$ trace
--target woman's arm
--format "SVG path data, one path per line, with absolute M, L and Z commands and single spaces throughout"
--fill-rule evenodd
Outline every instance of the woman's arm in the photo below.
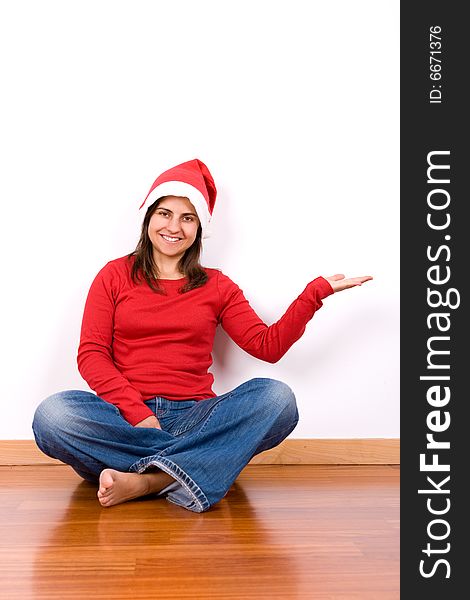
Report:
M 118 407 L 124 419 L 132 425 L 136 425 L 154 414 L 145 404 L 139 391 L 133 387 L 115 366 L 112 356 L 112 348 L 115 302 L 118 292 L 118 282 L 107 264 L 98 274 L 91 285 L 86 302 L 82 322 L 80 341 L 77 357 L 78 368 L 81 375 L 98 396 Z
M 220 307 L 219 322 L 232 339 L 244 350 L 257 358 L 272 363 L 276 363 L 303 334 L 307 324 L 322 305 L 322 300 L 335 292 L 359 285 L 372 278 L 368 276 L 360 278 L 345 279 L 343 275 L 336 275 L 327 278 L 319 277 L 309 283 L 301 294 L 288 308 L 284 315 L 275 323 L 269 326 L 264 323 L 250 305 L 240 288 L 223 273 L 219 273 L 218 281 L 220 297 Z

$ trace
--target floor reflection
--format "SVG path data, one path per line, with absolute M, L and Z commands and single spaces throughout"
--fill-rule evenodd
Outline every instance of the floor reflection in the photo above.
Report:
M 205 513 L 194 513 L 155 496 L 149 496 L 109 508 L 102 508 L 96 497 L 97 486 L 84 480 L 77 484 L 57 515 L 57 520 L 41 541 L 34 558 L 33 583 L 35 598 L 70 597 L 84 598 L 88 593 L 96 597 L 105 579 L 108 598 L 129 586 L 133 591 L 129 598 L 143 598 L 150 588 L 158 589 L 160 594 L 172 591 L 178 599 L 177 590 L 191 586 L 195 597 L 204 597 L 220 589 L 223 578 L 236 580 L 241 597 L 264 597 L 268 588 L 288 591 L 289 597 L 295 598 L 299 574 L 295 557 L 270 531 L 272 516 L 264 522 L 262 510 L 255 510 L 249 500 L 250 478 L 244 478 L 234 483 L 225 498 Z M 270 576 L 268 581 L 266 575 L 268 564 Z

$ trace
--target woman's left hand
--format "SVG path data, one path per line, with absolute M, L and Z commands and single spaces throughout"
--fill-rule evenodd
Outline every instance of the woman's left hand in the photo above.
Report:
M 325 277 L 332 287 L 335 293 L 347 289 L 357 286 L 361 286 L 365 282 L 373 279 L 373 276 L 365 276 L 350 278 L 345 278 L 345 274 L 337 274 L 329 277 Z

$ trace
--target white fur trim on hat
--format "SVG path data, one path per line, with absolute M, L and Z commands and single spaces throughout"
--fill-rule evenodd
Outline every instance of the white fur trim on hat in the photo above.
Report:
M 177 181 L 169 181 L 161 184 L 154 188 L 147 198 L 146 203 L 149 206 L 154 202 L 163 196 L 179 196 L 188 198 L 195 208 L 201 224 L 203 238 L 209 237 L 210 233 L 208 227 L 211 217 L 208 208 L 207 202 L 202 193 L 195 187 L 185 182 Z

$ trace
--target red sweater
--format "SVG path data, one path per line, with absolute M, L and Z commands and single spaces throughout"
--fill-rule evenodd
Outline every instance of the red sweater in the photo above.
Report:
M 322 305 L 322 299 L 333 293 L 333 289 L 322 276 L 311 282 L 277 322 L 268 327 L 253 310 L 240 288 L 228 277 L 217 269 L 205 268 L 209 281 L 203 286 L 183 294 L 178 293 L 178 289 L 187 279 L 159 280 L 168 295 L 156 294 L 145 282 L 134 284 L 130 276 L 130 264 L 125 256 L 106 263 L 91 284 L 84 311 L 77 360 L 80 374 L 99 397 L 117 406 L 125 419 L 133 426 L 154 413 L 143 402 L 158 395 L 171 400 L 201 400 L 217 396 L 212 390 L 213 376 L 208 370 L 213 361 L 211 355 L 216 328 L 220 324 L 237 345 L 256 358 L 272 363 L 277 362 L 302 335 L 308 322 Z

